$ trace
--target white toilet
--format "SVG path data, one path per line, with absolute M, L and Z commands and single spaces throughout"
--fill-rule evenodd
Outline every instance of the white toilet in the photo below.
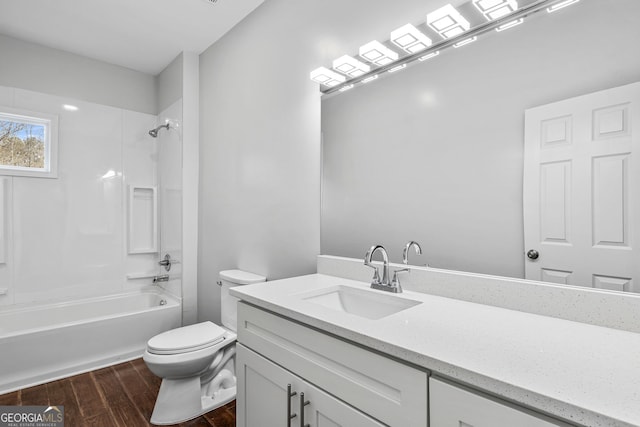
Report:
M 151 419 L 151 424 L 166 425 L 187 421 L 219 407 L 236 398 L 235 355 L 237 299 L 229 295 L 229 287 L 266 281 L 265 277 L 238 270 L 220 271 L 221 288 L 221 317 L 224 328 L 209 321 L 174 329 L 155 336 L 149 340 L 143 358 L 150 370 L 156 375 L 163 378 Z

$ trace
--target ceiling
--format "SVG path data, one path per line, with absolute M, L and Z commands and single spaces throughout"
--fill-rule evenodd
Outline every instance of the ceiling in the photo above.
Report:
M 157 76 L 181 51 L 201 53 L 265 0 L 54 0 L 0 0 L 0 34 L 85 56 Z

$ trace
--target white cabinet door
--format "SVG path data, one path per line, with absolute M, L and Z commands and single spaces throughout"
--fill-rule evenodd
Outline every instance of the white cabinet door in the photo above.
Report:
M 514 408 L 436 379 L 430 378 L 429 382 L 430 422 L 430 427 L 536 427 L 569 426 L 567 424 L 538 416 Z
M 640 292 L 640 206 L 640 163 L 637 158 L 640 153 L 640 82 L 529 109 L 525 114 L 524 201 L 524 229 L 525 251 L 536 250 L 540 256 L 536 259 L 526 258 L 525 271 L 527 279 L 631 292 Z
M 334 396 L 387 425 L 395 427 L 425 427 L 427 423 L 427 373 L 384 356 L 244 303 L 240 302 L 238 306 L 238 341 L 247 347 Z
M 236 412 L 237 427 L 299 427 L 303 426 L 316 427 L 384 427 L 380 423 L 317 388 L 240 344 L 237 344 L 237 372 L 238 388 Z M 289 388 L 294 396 L 289 396 Z

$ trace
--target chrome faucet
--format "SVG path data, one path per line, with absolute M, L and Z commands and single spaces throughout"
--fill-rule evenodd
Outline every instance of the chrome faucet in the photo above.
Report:
M 397 278 L 397 272 L 394 272 L 394 277 L 393 281 L 389 282 L 389 261 L 387 252 L 383 246 L 379 245 L 375 245 L 370 248 L 365 255 L 364 265 L 374 269 L 374 276 L 371 283 L 371 288 L 374 289 L 395 293 L 401 293 L 402 289 Z M 372 257 L 378 250 L 382 253 L 383 261 L 383 270 L 382 279 L 381 279 L 377 268 L 371 263 Z
M 393 279 L 389 282 L 389 261 L 386 249 L 380 245 L 374 245 L 367 252 L 364 259 L 364 265 L 373 269 L 374 269 L 374 275 L 371 284 L 371 288 L 394 293 L 402 293 L 402 288 L 398 276 L 399 273 L 411 272 L 409 268 L 398 269 L 393 272 Z M 422 250 L 419 244 L 414 241 L 410 241 L 405 247 L 403 251 L 403 264 L 408 265 L 408 254 L 412 246 L 417 254 L 422 254 Z M 383 262 L 383 274 L 381 279 L 380 277 L 378 268 L 372 264 L 372 258 L 376 251 L 382 252 Z
M 422 254 L 422 250 L 419 244 L 414 241 L 409 241 L 403 250 L 403 264 L 408 265 L 408 254 L 411 248 L 414 247 L 416 254 Z M 408 268 L 402 268 L 404 269 L 395 270 L 391 284 L 393 286 L 399 289 L 398 293 L 403 291 L 402 290 L 398 276 L 399 273 L 409 273 L 412 271 Z
M 375 245 L 370 248 L 367 252 L 364 259 L 364 265 L 374 269 L 374 276 L 371 283 L 371 287 L 375 289 L 380 289 L 380 286 L 389 286 L 389 262 L 388 255 L 385 248 L 380 245 Z M 378 251 L 382 252 L 383 262 L 383 276 L 381 280 L 377 267 L 372 264 L 372 256 Z
M 168 282 L 169 280 L 169 275 L 167 274 L 163 274 L 165 275 L 161 275 L 155 276 L 153 278 L 153 283 L 156 284 L 160 282 Z
M 403 262 L 406 266 L 408 263 L 408 254 L 412 246 L 413 247 L 414 247 L 416 254 L 420 255 L 422 254 L 422 250 L 420 246 L 417 242 L 413 241 L 409 241 L 403 250 Z

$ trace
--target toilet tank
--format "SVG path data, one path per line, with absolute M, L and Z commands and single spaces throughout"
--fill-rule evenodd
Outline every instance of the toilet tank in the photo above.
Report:
M 231 287 L 257 283 L 266 281 L 266 277 L 252 273 L 239 270 L 226 270 L 219 273 L 221 288 L 221 321 L 224 326 L 234 332 L 237 332 L 237 302 L 240 300 L 228 294 Z

